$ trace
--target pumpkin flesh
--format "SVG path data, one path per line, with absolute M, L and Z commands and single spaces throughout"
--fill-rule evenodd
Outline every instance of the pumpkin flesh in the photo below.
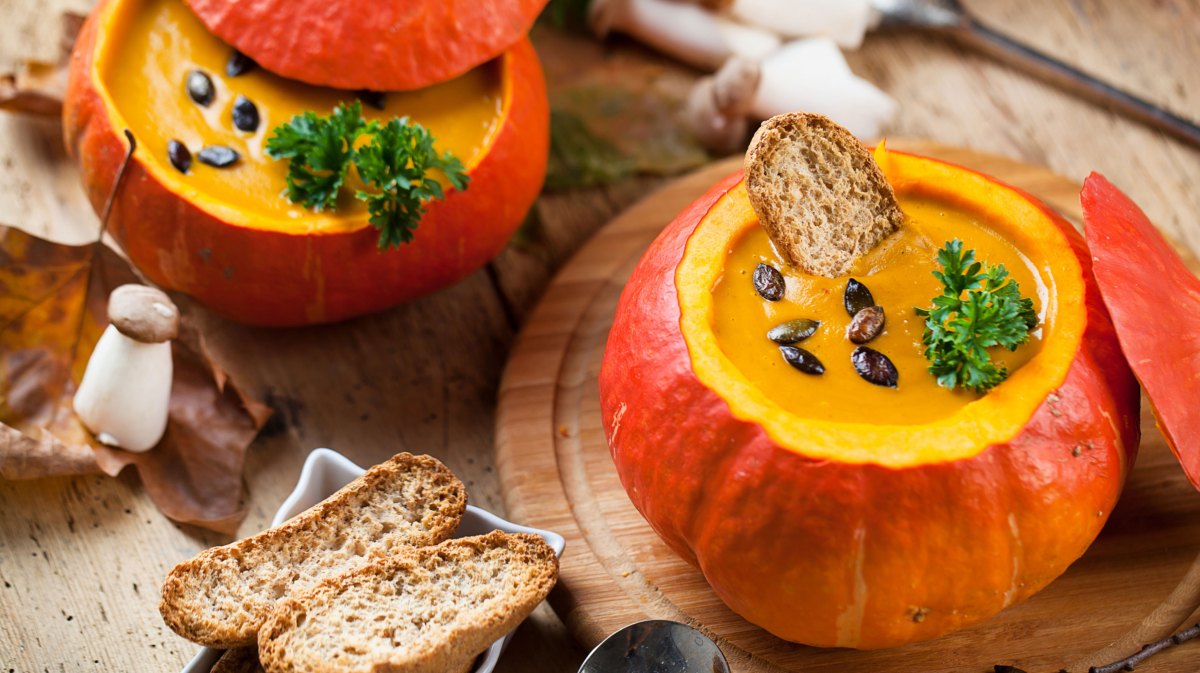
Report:
M 219 66 L 229 51 L 183 14 L 179 0 L 106 0 L 96 7 L 81 31 L 73 51 L 64 106 L 64 133 L 68 152 L 77 160 L 90 201 L 99 213 L 112 189 L 125 150 L 124 127 L 148 141 L 137 151 L 115 200 L 108 228 L 137 267 L 159 286 L 188 293 L 218 312 L 239 321 L 263 325 L 300 325 L 335 321 L 387 308 L 456 282 L 498 255 L 540 192 L 548 151 L 548 104 L 540 65 L 531 44 L 525 39 L 494 61 L 461 78 L 426 91 L 387 95 L 387 116 L 410 113 L 428 120 L 433 134 L 461 153 L 472 182 L 466 191 L 449 190 L 445 200 L 429 203 L 412 242 L 386 252 L 377 251 L 378 232 L 368 224 L 363 208 L 346 195 L 347 210 L 313 214 L 281 198 L 283 165 L 261 156 L 266 134 L 294 110 L 327 108 L 337 100 L 353 100 L 353 94 L 317 90 L 261 72 L 226 79 Z M 163 144 L 172 131 L 188 143 L 228 142 L 244 156 L 227 174 L 194 161 L 190 176 L 180 174 L 167 160 Z M 243 86 L 257 97 L 263 119 L 256 134 L 232 131 L 227 105 Z M 219 98 L 201 111 L 186 93 L 183 78 L 192 64 L 201 64 L 215 80 Z M 145 9 L 164 11 L 178 20 L 150 23 L 155 33 L 144 38 L 134 35 Z M 122 52 L 122 43 L 148 41 L 142 70 L 130 72 L 120 64 L 137 61 L 138 54 Z M 198 47 L 196 53 L 165 51 L 161 45 L 174 41 Z M 155 100 L 140 92 L 146 89 L 168 91 L 168 98 Z M 160 116 L 167 128 L 141 128 L 132 122 L 157 124 Z M 142 115 L 141 104 L 155 108 Z
M 733 236 L 754 219 L 738 174 L 719 184 L 667 227 L 634 271 L 620 301 L 600 374 L 602 419 L 618 474 L 633 503 L 669 546 L 698 567 L 719 597 L 747 620 L 786 640 L 821 646 L 880 648 L 926 639 L 979 622 L 1040 590 L 1083 553 L 1104 524 L 1119 494 L 1138 445 L 1137 391 L 1092 281 L 1081 238 L 1066 222 L 1025 195 L 968 170 L 893 152 L 883 167 L 899 192 L 940 199 L 999 224 L 1044 275 L 1049 293 L 1041 300 L 1048 325 L 1039 352 L 997 388 L 941 420 L 907 425 L 828 421 L 791 415 L 755 387 L 724 356 L 713 334 L 713 284 L 720 276 Z

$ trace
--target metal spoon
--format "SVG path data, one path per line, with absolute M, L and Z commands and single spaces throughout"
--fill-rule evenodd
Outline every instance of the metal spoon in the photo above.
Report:
M 694 628 L 681 623 L 665 620 L 648 620 L 631 624 L 610 635 L 591 652 L 580 667 L 579 673 L 731 673 L 724 655 L 712 640 Z
M 879 15 L 879 25 L 883 27 L 917 27 L 947 34 L 966 44 L 1074 94 L 1118 112 L 1171 135 L 1196 147 L 1200 147 L 1200 126 L 1155 104 L 1115 87 L 981 24 L 958 0 L 870 0 Z

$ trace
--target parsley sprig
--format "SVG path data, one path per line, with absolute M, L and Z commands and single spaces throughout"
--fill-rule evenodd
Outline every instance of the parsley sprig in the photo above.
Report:
M 1002 264 L 986 267 L 976 259 L 974 250 L 963 250 L 963 243 L 956 239 L 947 243 L 936 255 L 943 270 L 932 272 L 944 286 L 942 294 L 933 298 L 931 309 L 915 308 L 916 314 L 926 318 L 923 339 L 930 372 L 941 386 L 952 389 L 958 386 L 982 393 L 1001 383 L 1008 375 L 1006 368 L 993 362 L 988 352 L 990 347 L 1001 346 L 1012 351 L 1025 342 L 1038 323 L 1032 300 L 1021 296 L 1019 286 Z
M 290 121 L 275 128 L 273 136 L 267 140 L 266 152 L 272 159 L 289 159 L 286 181 L 288 199 L 316 211 L 335 208 L 338 193 L 344 181 L 354 153 L 354 143 L 361 134 L 373 132 L 377 123 L 362 120 L 360 103 L 356 101 L 350 106 L 338 105 L 330 115 L 321 118 L 311 111 L 293 117 Z
M 378 188 L 379 192 L 357 191 L 356 197 L 369 203 L 370 222 L 381 232 L 379 243 L 381 249 L 411 241 L 415 227 L 425 212 L 424 201 L 444 199 L 442 185 L 428 174 L 431 169 L 437 169 L 443 173 L 453 187 L 459 190 L 466 189 L 469 179 L 461 162 L 449 152 L 438 155 L 433 145 L 434 137 L 424 128 L 403 118 L 392 120 L 378 130 L 373 137 L 373 142 L 357 151 L 354 162 L 362 181 Z
M 438 154 L 434 147 L 435 139 L 425 127 L 406 118 L 395 118 L 385 124 L 362 118 L 361 103 L 356 101 L 349 105 L 339 104 L 330 114 L 323 117 L 308 111 L 276 127 L 266 146 L 266 154 L 274 159 L 288 159 L 285 195 L 289 200 L 316 211 L 335 209 L 338 195 L 353 164 L 367 189 L 356 190 L 355 196 L 368 204 L 369 221 L 380 233 L 378 247 L 383 249 L 409 242 L 425 210 L 426 201 L 444 199 L 443 187 L 430 171 L 438 170 L 455 189 L 465 190 L 470 182 L 462 162 L 449 152 Z M 370 136 L 366 143 L 358 143 L 361 136 Z

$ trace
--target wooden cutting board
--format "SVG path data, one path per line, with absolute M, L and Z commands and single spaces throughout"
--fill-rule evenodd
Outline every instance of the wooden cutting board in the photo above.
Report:
M 606 225 L 560 272 L 527 322 L 510 357 L 501 388 L 497 421 L 497 463 L 508 511 L 513 520 L 562 533 L 567 541 L 560 581 L 550 601 L 576 638 L 589 648 L 623 625 L 650 617 L 690 622 L 716 639 L 737 672 L 918 673 L 991 671 L 994 664 L 1014 664 L 1032 673 L 1068 668 L 1072 673 L 1131 654 L 1145 641 L 1168 635 L 1186 621 L 1200 602 L 1200 564 L 1191 568 L 1200 550 L 1200 495 L 1187 482 L 1154 424 L 1143 399 L 1141 452 L 1122 500 L 1093 548 L 1048 589 L 978 626 L 929 642 L 879 652 L 812 648 L 782 641 L 736 616 L 713 594 L 698 571 L 671 553 L 631 505 L 617 478 L 600 425 L 597 377 L 607 334 L 622 286 L 650 242 L 674 216 L 715 182 L 739 167 L 740 159 L 730 159 L 683 178 L 654 193 Z M 1031 192 L 1079 224 L 1079 184 L 1041 168 L 990 155 L 918 141 L 889 143 L 894 147 L 938 157 L 988 173 Z M 1139 666 L 1139 672 L 1193 673 L 1200 669 L 1200 640 L 1172 649 Z

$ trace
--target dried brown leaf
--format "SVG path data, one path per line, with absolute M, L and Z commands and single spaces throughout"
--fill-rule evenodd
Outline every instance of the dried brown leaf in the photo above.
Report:
M 63 99 L 65 94 L 69 55 L 84 18 L 80 15 L 65 11 L 61 18 L 60 46 L 57 61 L 52 56 L 44 61 L 28 59 L 17 62 L 9 72 L 0 73 L 0 110 L 39 116 L 56 117 L 61 116 Z
M 33 62 L 22 63 L 16 72 L 0 74 L 0 110 L 18 113 L 49 117 L 61 116 L 62 104 L 66 89 L 67 69 L 65 65 Z
M 164 514 L 178 521 L 232 534 L 244 514 L 241 498 L 241 477 L 245 450 L 270 414 L 269 408 L 242 393 L 209 355 L 200 335 L 188 324 L 183 302 L 185 323 L 180 337 L 173 343 L 174 377 L 167 433 L 153 450 L 138 454 L 98 444 L 71 411 L 71 401 L 92 349 L 107 324 L 106 308 L 108 293 L 118 285 L 137 280 L 127 263 L 111 250 L 94 246 L 68 246 L 47 241 L 16 229 L 0 226 L 0 476 L 11 480 L 101 472 L 114 476 L 130 464 L 138 471 L 146 491 Z

